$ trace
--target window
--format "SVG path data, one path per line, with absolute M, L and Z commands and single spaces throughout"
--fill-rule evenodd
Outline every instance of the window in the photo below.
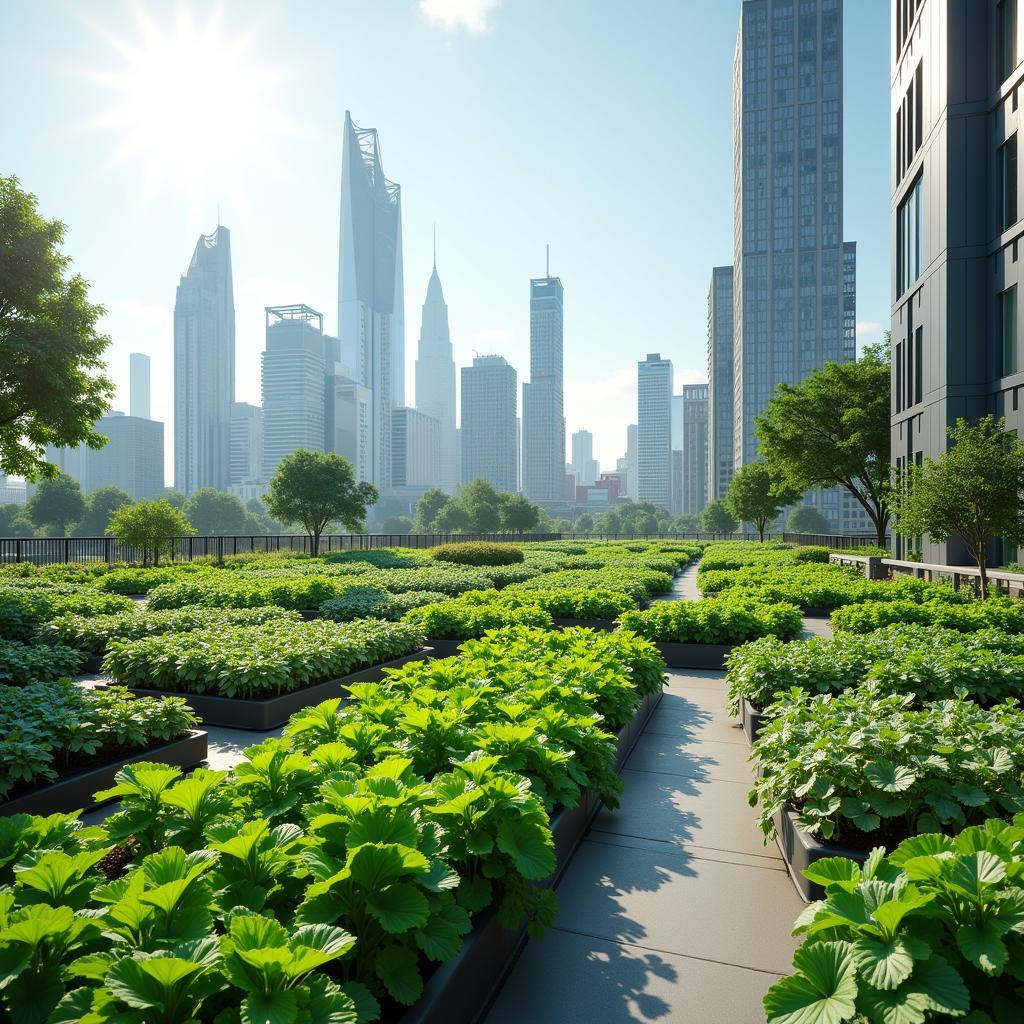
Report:
M 919 177 L 898 209 L 897 220 L 897 294 L 901 295 L 920 278 L 922 271 L 923 247 L 923 177 Z
M 903 359 L 904 347 L 902 342 L 896 345 L 895 357 L 895 369 L 896 383 L 894 388 L 896 407 L 896 412 L 902 411 L 903 407 L 904 383 L 904 363 Z
M 1000 311 L 999 322 L 1000 326 L 1001 376 L 1007 376 L 1017 372 L 1018 367 L 1017 350 L 1017 318 L 1016 285 L 999 294 L 999 303 Z
M 923 328 L 919 326 L 916 329 L 914 336 L 914 393 L 913 400 L 915 404 L 923 401 Z
M 999 184 L 1000 230 L 1005 231 L 1017 221 L 1017 134 L 1015 133 L 999 149 Z
M 1000 70 L 1000 81 L 1005 81 L 1016 67 L 1018 62 L 1017 49 L 1017 0 L 1003 0 L 998 9 L 999 15 L 999 32 L 1001 65 Z

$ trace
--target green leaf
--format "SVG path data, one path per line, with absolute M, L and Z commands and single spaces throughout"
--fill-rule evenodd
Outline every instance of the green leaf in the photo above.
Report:
M 245 998 L 241 1005 L 241 1024 L 294 1024 L 299 1019 L 296 994 L 289 990 L 266 993 L 252 993 Z
M 113 994 L 130 1006 L 140 1008 L 160 1007 L 173 1002 L 171 996 L 174 990 L 190 977 L 203 971 L 202 965 L 174 957 L 154 957 L 143 961 L 125 957 L 113 965 L 106 975 L 106 985 Z
M 987 921 L 981 926 L 962 926 L 956 929 L 956 943 L 965 958 L 988 975 L 995 975 L 1001 972 L 1009 957 L 1009 952 L 1002 937 L 1002 933 L 993 921 Z
M 430 868 L 429 861 L 417 850 L 395 844 L 383 844 L 368 843 L 359 847 L 350 854 L 348 866 L 352 878 L 369 889 L 376 890 L 393 880 L 408 874 L 426 874 Z
M 505 818 L 499 824 L 497 841 L 498 849 L 512 857 L 517 871 L 527 879 L 544 879 L 555 870 L 556 864 L 552 839 L 549 829 L 523 818 Z
M 966 1012 L 970 1007 L 970 1000 L 967 988 L 957 971 L 941 956 L 934 954 L 929 958 L 918 962 L 911 977 L 904 985 L 907 992 L 919 993 L 926 998 L 928 1008 L 938 1013 L 957 1015 Z
M 419 947 L 430 959 L 443 962 L 453 959 L 460 951 L 462 944 L 462 940 L 456 928 L 449 922 L 439 917 L 435 916 L 429 919 L 423 927 L 414 933 L 415 941 Z
M 378 952 L 374 965 L 378 976 L 391 996 L 398 1002 L 407 1005 L 413 1004 L 421 996 L 423 985 L 418 966 L 416 953 L 408 947 L 390 946 Z
M 968 856 L 958 858 L 947 875 L 947 880 L 950 885 L 971 898 L 978 899 L 987 887 L 1003 881 L 1006 876 L 1006 868 L 1002 859 L 989 851 L 982 850 Z
M 359 982 L 351 981 L 340 984 L 341 990 L 352 999 L 360 1024 L 366 1024 L 380 1019 L 381 1009 L 377 1000 L 366 986 Z
M 367 909 L 380 923 L 386 931 L 396 934 L 421 926 L 426 922 L 429 914 L 427 899 L 419 889 L 406 883 L 395 883 L 385 889 L 367 895 Z
M 914 965 L 914 960 L 907 946 L 898 938 L 885 942 L 871 938 L 865 937 L 857 940 L 853 947 L 855 960 L 859 973 L 872 987 L 880 989 L 894 989 L 911 975 Z
M 832 884 L 837 884 L 849 891 L 860 881 L 862 874 L 860 866 L 850 859 L 843 857 L 822 858 L 812 863 L 803 873 L 807 879 L 826 888 Z
M 865 767 L 865 776 L 876 788 L 888 793 L 895 793 L 902 792 L 910 788 L 917 780 L 916 774 L 910 769 L 904 766 L 896 766 L 886 758 L 880 758 Z
M 857 996 L 856 968 L 849 944 L 840 942 L 824 942 L 801 947 L 794 956 L 794 963 L 799 973 L 782 979 L 770 988 L 763 1002 L 769 1024 L 838 1024 L 853 1019 L 856 1013 L 855 1001 Z

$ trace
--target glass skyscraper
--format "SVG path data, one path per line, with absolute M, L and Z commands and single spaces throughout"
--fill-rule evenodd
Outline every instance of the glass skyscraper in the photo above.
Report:
M 672 468 L 672 417 L 673 367 L 670 360 L 661 358 L 660 353 L 652 353 L 638 363 L 637 485 L 636 492 L 638 502 L 651 502 L 669 511 L 671 506 L 673 473 Z
M 714 267 L 708 295 L 708 377 L 709 381 L 708 438 L 709 449 L 707 494 L 710 501 L 724 498 L 734 473 L 733 437 L 734 430 L 733 413 L 734 387 L 733 368 L 734 326 L 733 295 L 733 267 Z

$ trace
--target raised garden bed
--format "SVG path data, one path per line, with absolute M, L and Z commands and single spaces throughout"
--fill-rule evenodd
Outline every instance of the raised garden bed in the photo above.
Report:
M 71 812 L 80 809 L 87 810 L 100 805 L 92 798 L 95 793 L 115 785 L 115 774 L 126 765 L 141 761 L 151 761 L 189 768 L 206 760 L 208 752 L 208 734 L 204 731 L 194 730 L 187 735 L 167 743 L 147 749 L 20 795 L 0 804 L 0 815 L 7 816 L 22 813 L 42 815 Z
M 459 647 L 467 641 L 462 639 L 440 638 L 431 638 L 427 637 L 425 641 L 427 649 L 430 651 L 430 657 L 435 658 L 445 658 L 455 656 L 460 653 Z
M 79 669 L 79 674 L 97 674 L 102 672 L 102 665 L 104 654 L 93 654 L 88 656 Z
M 735 645 L 725 644 L 681 643 L 675 642 L 655 642 L 655 646 L 662 655 L 668 668 L 707 670 L 720 670 L 724 668 L 726 656 L 733 650 Z
M 800 829 L 797 824 L 798 816 L 791 808 L 787 807 L 774 816 L 777 842 L 797 891 L 806 903 L 825 898 L 826 893 L 822 886 L 805 878 L 802 872 L 817 861 L 831 857 L 846 857 L 860 864 L 864 863 L 868 855 L 866 851 L 835 845 L 823 844 L 808 833 Z
M 421 998 L 401 1016 L 399 1024 L 478 1024 L 489 1010 L 527 937 L 525 927 L 511 932 L 503 928 L 493 908 L 479 915 L 456 958 L 440 965 L 426 983 Z M 600 801 L 585 792 L 579 805 L 571 810 L 562 808 L 554 814 L 551 824 L 556 856 L 556 868 L 552 876 L 538 884 L 550 889 L 557 884 L 598 810 Z M 628 723 L 618 731 L 616 771 L 620 770 L 663 694 L 659 692 L 645 697 Z
M 202 719 L 205 724 L 258 731 L 267 731 L 285 724 L 291 715 L 302 708 L 313 706 L 333 697 L 341 696 L 343 687 L 356 682 L 374 682 L 383 678 L 385 669 L 399 667 L 411 661 L 421 660 L 434 655 L 430 648 L 426 647 L 418 651 L 339 677 L 276 696 L 262 699 L 232 698 L 206 694 L 194 694 L 182 691 L 169 691 L 139 687 L 128 687 L 129 691 L 138 696 L 173 696 L 183 698 Z
M 617 626 L 617 621 L 610 619 L 600 619 L 586 620 L 571 618 L 553 618 L 553 622 L 555 626 L 562 629 L 582 627 L 602 631 L 613 631 Z
M 768 717 L 765 713 L 755 708 L 746 698 L 742 698 L 740 713 L 740 722 L 749 743 L 753 744 L 757 739 Z

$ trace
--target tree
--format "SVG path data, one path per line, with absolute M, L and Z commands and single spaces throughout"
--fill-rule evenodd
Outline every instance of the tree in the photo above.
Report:
M 186 501 L 182 510 L 199 535 L 238 535 L 246 533 L 246 509 L 237 496 L 206 486 L 192 493 Z
M 594 518 L 588 513 L 583 513 L 576 518 L 573 524 L 573 532 L 587 534 L 593 531 L 594 527 Z
M 84 515 L 74 530 L 74 535 L 82 537 L 100 537 L 104 536 L 111 517 L 118 508 L 131 503 L 132 499 L 127 493 L 115 486 L 105 486 L 93 490 L 87 500 L 87 507 Z
M 405 516 L 392 516 L 385 520 L 382 526 L 382 532 L 387 534 L 408 535 L 412 533 L 413 523 L 409 517 Z
M 498 531 L 501 526 L 501 496 L 487 480 L 478 478 L 465 486 L 456 499 L 469 516 L 469 531 L 479 533 L 489 533 Z
M 516 533 L 521 534 L 535 530 L 540 520 L 540 509 L 523 495 L 513 494 L 506 494 L 502 496 L 499 504 L 500 514 L 500 525 L 505 530 Z
M 179 510 L 183 508 L 187 499 L 185 495 L 180 491 L 172 488 L 166 488 L 163 495 L 163 500 L 165 500 L 173 507 Z
M 594 533 L 612 536 L 618 536 L 622 531 L 622 515 L 618 508 L 613 508 L 603 513 L 594 521 Z
M 718 499 L 709 503 L 701 513 L 699 520 L 700 531 L 706 533 L 727 535 L 735 532 L 738 524 L 731 514 L 722 500 Z
M 0 177 L 0 413 L 0 473 L 24 475 L 30 480 L 55 477 L 59 471 L 45 460 L 45 447 L 102 447 L 106 439 L 92 428 L 109 406 L 115 390 L 105 372 L 102 355 L 111 340 L 96 329 L 105 309 L 88 301 L 87 282 L 79 275 L 68 276 L 70 258 L 59 251 L 67 228 L 59 221 L 47 221 L 39 215 L 36 197 L 22 190 L 16 177 Z
M 439 510 L 430 524 L 428 532 L 441 533 L 457 533 L 470 532 L 470 517 L 466 509 L 454 499 L 448 499 Z
M 988 590 L 988 550 L 992 541 L 998 538 L 1013 546 L 1024 546 L 1024 444 L 1004 428 L 1004 421 L 987 415 L 972 425 L 962 418 L 947 430 L 951 447 L 936 460 L 926 459 L 921 467 L 911 467 L 897 505 L 897 526 L 901 534 L 908 536 L 927 535 L 937 542 L 960 536 L 980 571 L 980 597 L 985 600 Z
M 786 532 L 809 534 L 829 534 L 832 528 L 828 520 L 818 509 L 808 505 L 800 505 L 793 508 L 789 514 L 786 524 Z
M 269 532 L 268 527 L 269 517 L 261 516 L 249 511 L 245 511 L 244 516 L 242 535 L 263 535 Z
M 151 556 L 154 565 L 159 564 L 161 551 L 172 552 L 177 538 L 194 533 L 193 526 L 183 514 L 164 499 L 152 501 L 142 501 L 122 506 L 115 511 L 106 532 L 115 537 L 119 545 L 141 549 L 143 554 L 143 566 L 148 565 Z
M 558 533 L 567 533 L 572 531 L 572 523 L 566 518 L 556 518 L 553 522 L 553 528 L 551 532 Z
M 336 521 L 353 533 L 362 528 L 367 508 L 377 500 L 378 490 L 368 482 L 357 483 L 352 465 L 345 457 L 333 452 L 322 453 L 307 449 L 299 449 L 281 460 L 271 481 L 265 503 L 271 515 L 283 523 L 299 523 L 310 536 L 312 555 L 318 556 L 320 537 L 329 522 Z
M 800 492 L 786 487 L 785 483 L 774 477 L 767 463 L 762 459 L 744 466 L 735 473 L 729 487 L 725 501 L 728 510 L 738 522 L 752 522 L 758 532 L 759 538 L 763 543 L 765 530 L 768 524 L 776 519 L 785 506 L 798 498 Z
M 655 534 L 659 532 L 657 518 L 653 513 L 646 510 L 640 510 L 634 516 L 631 525 L 627 532 L 646 536 Z
M 676 533 L 683 534 L 697 533 L 699 528 L 699 522 L 697 516 L 689 514 L 683 514 L 676 517 L 672 522 L 671 527 L 671 531 Z
M 57 476 L 43 479 L 27 504 L 28 517 L 37 527 L 51 527 L 61 536 L 65 536 L 69 528 L 80 521 L 86 513 L 86 505 L 78 482 L 65 474 L 61 474 Z
M 417 503 L 414 514 L 414 531 L 418 533 L 429 533 L 432 529 L 432 523 L 445 504 L 450 500 L 448 495 L 438 488 L 431 488 L 424 493 Z
M 844 486 L 865 510 L 875 527 L 879 546 L 884 546 L 891 514 L 890 409 L 890 368 L 887 344 L 868 347 L 858 361 L 847 363 L 828 362 L 797 385 L 781 384 L 755 425 L 760 451 L 775 477 L 801 494 L 812 487 Z
M 16 503 L 0 504 L 0 537 L 9 538 L 29 538 L 35 535 L 34 527 L 25 514 L 25 505 Z

